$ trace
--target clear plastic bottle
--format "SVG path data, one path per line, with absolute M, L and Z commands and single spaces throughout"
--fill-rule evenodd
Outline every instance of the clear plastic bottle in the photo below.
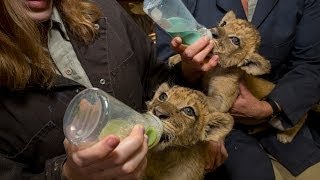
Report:
M 122 139 L 129 135 L 134 125 L 139 124 L 144 125 L 146 134 L 148 137 L 148 147 L 151 148 L 159 142 L 163 129 L 162 124 L 158 117 L 155 116 L 151 113 L 147 113 L 141 114 L 126 105 L 98 88 L 90 88 L 82 91 L 73 98 L 66 110 L 63 121 L 64 132 L 67 139 L 73 144 L 79 146 L 89 146 L 97 142 L 102 138 L 108 135 L 113 134 L 118 136 Z
M 169 34 L 173 37 L 178 36 L 182 38 L 184 44 L 190 45 L 202 36 L 206 36 L 210 39 L 212 39 L 212 35 L 210 31 L 205 27 L 197 22 L 189 11 L 185 6 L 181 0 L 144 0 L 143 8 L 145 13 L 151 17 L 155 22 Z

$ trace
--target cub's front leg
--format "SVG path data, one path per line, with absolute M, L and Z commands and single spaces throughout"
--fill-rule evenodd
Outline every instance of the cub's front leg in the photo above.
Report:
M 233 79 L 235 79 L 234 77 L 222 76 L 212 76 L 214 77 L 209 77 L 208 81 L 204 83 L 208 88 L 208 94 L 212 99 L 213 106 L 215 107 L 218 112 L 228 112 L 230 108 L 231 108 L 237 97 L 239 93 L 239 82 Z

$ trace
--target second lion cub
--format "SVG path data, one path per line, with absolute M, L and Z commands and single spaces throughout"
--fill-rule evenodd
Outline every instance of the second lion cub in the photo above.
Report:
M 233 124 L 233 117 L 227 113 L 217 112 L 212 105 L 211 99 L 201 92 L 188 88 L 177 86 L 169 87 L 167 83 L 163 83 L 156 92 L 153 99 L 148 103 L 148 110 L 161 119 L 165 128 L 159 143 L 148 152 L 148 163 L 145 175 L 142 179 L 151 180 L 198 180 L 202 179 L 205 172 L 205 165 L 210 160 L 207 143 L 209 141 L 216 141 L 223 140 L 226 135 L 231 131 Z
M 261 99 L 269 94 L 275 85 L 272 83 L 253 76 L 269 73 L 271 67 L 270 62 L 257 53 L 260 43 L 260 37 L 259 33 L 251 23 L 242 19 L 237 19 L 234 13 L 230 10 L 223 18 L 219 24 L 219 26 L 211 29 L 213 37 L 214 47 L 212 54 L 219 56 L 219 64 L 212 70 L 206 73 L 203 79 L 203 87 L 208 90 L 208 95 L 213 98 L 214 107 L 220 112 L 228 112 L 235 101 L 239 93 L 239 84 L 241 79 L 244 79 L 247 86 L 254 96 Z M 282 131 L 277 134 L 278 140 L 284 143 L 290 142 L 304 123 L 306 116 L 304 116 L 295 127 L 288 130 Z M 169 59 L 169 64 L 175 64 L 181 60 L 180 55 L 176 55 Z

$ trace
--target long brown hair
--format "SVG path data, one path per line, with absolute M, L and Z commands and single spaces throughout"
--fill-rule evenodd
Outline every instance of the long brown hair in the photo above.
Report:
M 56 5 L 59 10 L 59 12 L 62 12 L 63 19 L 65 20 L 66 24 L 69 28 L 73 34 L 74 34 L 81 40 L 87 43 L 91 41 L 95 36 L 97 34 L 97 30 L 94 27 L 96 21 L 100 18 L 102 14 L 99 8 L 94 4 L 90 1 L 86 0 L 56 0 Z
M 37 23 L 33 21 L 28 17 L 25 5 L 23 0 L 16 1 L 10 0 L 1 0 L 0 3 L 0 81 L 0 87 L 5 87 L 12 90 L 25 88 L 27 84 L 37 84 L 41 86 L 48 87 L 52 84 L 54 76 L 54 66 L 49 56 L 43 47 L 41 40 L 42 38 L 39 31 Z M 60 12 L 67 26 L 78 39 L 87 43 L 91 41 L 95 36 L 97 32 L 94 27 L 94 22 L 100 18 L 101 13 L 97 6 L 87 0 L 56 0 L 55 4 Z

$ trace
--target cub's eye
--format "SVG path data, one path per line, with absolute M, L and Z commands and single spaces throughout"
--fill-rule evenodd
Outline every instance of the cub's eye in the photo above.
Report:
M 220 25 L 220 27 L 223 27 L 227 24 L 226 21 L 223 21 Z
M 158 99 L 163 102 L 164 101 L 166 101 L 168 97 L 167 94 L 163 92 L 164 93 L 161 93 Z
M 240 46 L 240 39 L 237 37 L 230 37 L 231 42 L 235 45 L 238 46 Z
M 196 117 L 195 112 L 193 108 L 188 106 L 189 107 L 185 107 L 180 110 L 188 116 L 190 116 L 195 117 L 195 115 Z

